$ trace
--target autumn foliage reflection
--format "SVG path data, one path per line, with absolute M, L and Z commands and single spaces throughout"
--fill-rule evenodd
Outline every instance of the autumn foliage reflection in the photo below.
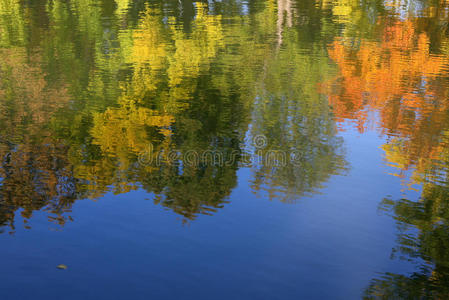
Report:
M 338 65 L 339 76 L 333 80 L 325 83 L 321 88 L 327 95 L 338 122 L 350 120 L 362 133 L 370 126 L 378 128 L 383 135 L 389 136 L 389 142 L 383 146 L 387 161 L 404 171 L 414 165 L 422 173 L 427 160 L 437 158 L 440 148 L 440 141 L 439 137 L 446 128 L 448 123 L 449 102 L 447 100 L 449 93 L 448 86 L 445 82 L 449 75 L 449 58 L 446 54 L 432 52 L 430 37 L 425 31 L 419 30 L 419 22 L 411 20 L 400 21 L 393 19 L 382 20 L 382 24 L 387 24 L 382 30 L 382 37 L 380 41 L 363 40 L 356 46 L 350 40 L 343 38 L 338 39 L 329 45 L 329 56 Z M 370 124 L 369 120 L 378 119 L 377 124 Z
M 403 177 L 409 188 L 420 187 L 418 200 L 385 198 L 380 206 L 381 211 L 389 213 L 397 221 L 399 233 L 396 246 L 391 256 L 414 262 L 418 268 L 411 274 L 384 273 L 373 279 L 365 291 L 364 299 L 416 299 L 433 298 L 444 299 L 448 297 L 448 268 L 447 245 L 448 216 L 449 132 L 449 72 L 448 37 L 443 30 L 433 33 L 428 29 L 441 27 L 439 19 L 448 6 L 427 8 L 421 18 L 407 14 L 407 18 L 385 17 L 377 20 L 376 29 L 380 34 L 378 39 L 364 38 L 360 39 L 340 37 L 328 45 L 329 58 L 338 66 L 338 75 L 320 86 L 320 90 L 327 96 L 340 129 L 344 129 L 350 122 L 361 133 L 374 128 L 387 139 L 383 146 L 386 163 L 396 169 L 395 175 Z M 392 9 L 400 9 L 393 5 Z
M 24 49 L 20 48 L 0 51 L 1 62 L 0 67 L 0 94 L 2 98 L 0 120 L 2 131 L 0 137 L 0 177 L 2 178 L 0 192 L 0 225 L 9 224 L 13 227 L 12 221 L 17 210 L 21 208 L 21 215 L 26 218 L 30 217 L 34 211 L 44 208 L 50 212 L 49 218 L 61 224 L 65 222 L 66 217 L 62 217 L 62 213 L 69 208 L 69 204 L 75 200 L 75 188 L 72 170 L 67 157 L 67 147 L 63 142 L 53 138 L 48 123 L 51 116 L 66 105 L 69 100 L 67 89 L 63 86 L 51 86 L 45 79 L 45 75 L 38 66 L 41 58 L 38 53 L 32 56 L 30 61 L 24 61 Z
M 328 63 L 324 43 L 308 35 L 298 36 L 298 24 L 310 27 L 310 31 L 321 30 L 324 36 L 331 36 L 333 32 L 312 26 L 322 18 L 322 11 L 312 3 L 302 3 L 301 11 L 315 19 L 309 24 L 308 17 L 299 19 L 296 1 L 259 0 L 248 4 L 249 15 L 241 3 L 227 7 L 200 2 L 157 1 L 144 4 L 126 0 L 108 1 L 88 0 L 42 1 L 42 5 L 16 0 L 0 0 L 0 153 L 2 160 L 0 175 L 0 225 L 13 225 L 20 212 L 25 222 L 36 211 L 45 211 L 50 220 L 64 224 L 75 200 L 99 198 L 109 193 L 119 194 L 142 188 L 154 202 L 178 214 L 184 223 L 203 214 L 212 214 L 223 206 L 236 185 L 239 162 L 246 150 L 245 139 L 248 135 L 266 134 L 269 138 L 269 146 L 263 151 L 279 151 L 301 153 L 300 165 L 273 169 L 269 163 L 262 162 L 251 168 L 251 178 L 247 181 L 254 191 L 285 202 L 293 202 L 303 196 L 318 192 L 326 181 L 345 167 L 344 151 L 325 98 L 317 93 L 316 86 L 322 71 L 332 68 Z M 222 154 L 229 165 L 198 164 L 193 166 L 182 160 L 189 151 Z M 164 163 L 159 166 L 140 163 L 139 156 L 147 150 L 162 156 Z M 303 120 L 293 125 L 291 119 Z

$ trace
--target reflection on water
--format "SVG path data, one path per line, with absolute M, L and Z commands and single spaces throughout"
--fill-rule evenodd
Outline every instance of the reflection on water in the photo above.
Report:
M 339 67 L 339 75 L 323 84 L 321 89 L 329 98 L 337 124 L 349 120 L 356 126 L 361 133 L 370 128 L 375 128 L 383 135 L 387 136 L 387 142 L 382 146 L 387 164 L 397 168 L 396 176 L 402 177 L 407 188 L 422 192 L 418 200 L 403 198 L 396 200 L 387 197 L 381 202 L 381 211 L 388 211 L 397 222 L 400 233 L 397 240 L 398 246 L 392 251 L 392 257 L 411 261 L 417 265 L 417 271 L 410 275 L 397 274 L 390 272 L 381 275 L 373 280 L 365 292 L 366 298 L 404 299 L 447 298 L 449 294 L 448 220 L 447 202 L 448 198 L 448 150 L 449 109 L 447 100 L 449 95 L 449 80 L 448 7 L 446 2 L 423 8 L 417 16 L 414 12 L 398 13 L 401 17 L 379 17 L 374 27 L 377 36 L 356 39 L 352 36 L 340 36 L 328 45 L 329 56 Z M 393 12 L 397 8 L 393 3 Z
M 71 203 L 78 199 L 99 197 L 111 190 L 115 193 L 124 193 L 141 187 L 156 194 L 155 202 L 167 207 L 189 220 L 199 213 L 210 213 L 221 207 L 236 184 L 236 172 L 242 159 L 252 145 L 246 142 L 249 136 L 265 135 L 267 145 L 256 154 L 265 157 L 267 152 L 298 153 L 297 164 L 274 166 L 264 159 L 253 165 L 252 188 L 269 192 L 271 197 L 286 201 L 292 201 L 302 195 L 315 192 L 329 177 L 345 167 L 342 142 L 336 135 L 334 123 L 326 98 L 317 92 L 316 83 L 333 68 L 328 62 L 324 47 L 312 46 L 321 41 L 307 39 L 301 44 L 293 27 L 292 3 L 282 2 L 283 9 L 277 11 L 276 3 L 257 3 L 250 15 L 235 15 L 234 11 L 220 12 L 220 7 L 198 2 L 194 3 L 194 17 L 187 21 L 183 13 L 148 4 L 132 8 L 126 3 L 112 8 L 105 3 L 98 5 L 54 1 L 35 7 L 14 2 L 18 9 L 10 17 L 15 19 L 13 24 L 4 24 L 2 63 L 2 116 L 4 127 L 2 134 L 2 206 L 5 212 L 1 223 L 13 225 L 15 212 L 21 207 L 23 217 L 30 217 L 33 210 L 48 210 L 52 218 L 63 224 Z M 183 161 L 189 151 L 219 153 L 226 157 L 237 156 L 236 160 L 226 165 L 203 163 L 192 165 Z M 161 165 L 142 164 L 138 157 L 149 150 L 167 162 Z M 19 41 L 8 39 L 7 33 L 15 38 L 19 32 L 24 37 Z M 280 21 L 286 13 L 286 24 Z
M 203 2 L 102 0 L 38 1 L 0 0 L 0 223 L 5 231 L 13 232 L 18 212 L 28 222 L 35 211 L 47 211 L 49 220 L 62 225 L 70 218 L 71 205 L 77 200 L 98 198 L 111 191 L 116 194 L 142 189 L 155 195 L 154 202 L 182 216 L 184 222 L 195 219 L 199 214 L 212 214 L 225 205 L 237 184 L 237 170 L 250 167 L 249 184 L 254 192 L 275 200 L 292 203 L 319 191 L 332 176 L 350 171 L 344 142 L 339 133 L 349 121 L 362 133 L 374 129 L 387 138 L 383 148 L 386 164 L 396 167 L 395 175 L 404 178 L 404 187 L 422 191 L 419 199 L 384 199 L 380 208 L 391 212 L 401 228 L 395 255 L 417 261 L 423 268 L 411 276 L 389 273 L 373 280 L 365 296 L 405 297 L 448 296 L 447 220 L 449 117 L 449 3 L 445 1 L 309 1 L 277 0 Z M 295 153 L 295 163 L 275 164 L 268 158 L 249 165 L 244 164 L 248 154 L 266 158 L 269 153 Z M 218 164 L 202 161 L 192 165 L 187 161 L 190 151 L 223 155 L 228 164 Z M 158 165 L 142 163 L 142 154 L 161 157 L 163 163 Z M 252 142 L 259 136 L 267 137 L 262 147 Z
M 449 228 L 449 212 L 448 208 L 449 190 L 447 186 L 442 186 L 430 183 L 424 185 L 420 201 L 415 202 L 405 199 L 394 200 L 386 198 L 382 203 L 382 209 L 391 212 L 401 230 L 397 240 L 398 245 L 392 252 L 393 257 L 410 261 L 417 264 L 417 271 L 407 276 L 401 274 L 389 273 L 384 274 L 372 281 L 364 294 L 368 297 L 380 295 L 388 299 L 421 299 L 425 298 L 438 299 L 445 299 L 449 294 L 449 254 L 447 250 L 449 246 L 448 232 Z

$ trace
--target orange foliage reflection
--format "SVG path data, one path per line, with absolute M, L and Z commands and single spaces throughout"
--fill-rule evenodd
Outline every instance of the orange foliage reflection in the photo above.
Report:
M 417 23 L 411 20 L 403 21 L 394 21 L 382 21 L 382 24 L 387 24 L 383 30 L 380 41 L 370 41 L 364 40 L 357 46 L 342 38 L 336 40 L 329 47 L 329 56 L 338 66 L 339 76 L 321 87 L 334 111 L 337 122 L 349 120 L 355 122 L 359 131 L 363 132 L 368 126 L 368 120 L 375 115 L 382 134 L 392 137 L 389 144 L 384 146 L 387 160 L 402 169 L 406 169 L 411 165 L 418 165 L 422 163 L 422 159 L 437 158 L 441 135 L 449 123 L 449 109 L 448 94 L 449 60 L 448 56 L 431 52 L 431 42 L 427 33 L 419 31 Z

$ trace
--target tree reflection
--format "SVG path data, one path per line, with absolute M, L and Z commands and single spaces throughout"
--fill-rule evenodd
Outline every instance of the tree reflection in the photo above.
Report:
M 388 139 L 383 146 L 386 164 L 396 168 L 396 175 L 405 178 L 411 169 L 411 175 L 407 183 L 411 187 L 416 184 L 422 187 L 421 197 L 416 201 L 405 199 L 394 200 L 389 198 L 383 200 L 381 210 L 389 212 L 398 223 L 399 234 L 397 241 L 398 245 L 393 251 L 393 256 L 415 263 L 417 267 L 416 271 L 409 275 L 386 273 L 372 280 L 364 294 L 364 298 L 401 299 L 445 299 L 449 297 L 449 259 L 447 250 L 449 245 L 447 233 L 449 229 L 448 148 L 449 113 L 447 100 L 449 93 L 447 81 L 449 74 L 448 37 L 446 33 L 447 23 L 441 21 L 447 14 L 447 2 L 423 2 L 419 12 L 404 10 L 405 5 L 395 1 L 384 8 L 394 13 L 381 16 L 368 32 L 379 32 L 376 38 L 367 37 L 355 38 L 353 32 L 348 36 L 346 32 L 329 44 L 329 55 L 338 67 L 338 75 L 319 87 L 327 97 L 338 122 L 353 123 L 361 133 L 372 126 Z M 354 15 L 357 9 L 352 8 L 339 11 L 343 15 Z M 370 124 L 373 119 L 378 121 Z
M 425 298 L 444 299 L 449 297 L 449 254 L 447 250 L 449 246 L 449 238 L 447 234 L 449 227 L 449 205 L 447 200 L 449 196 L 449 187 L 429 183 L 424 186 L 420 200 L 416 202 L 405 199 L 396 200 L 385 199 L 382 204 L 382 209 L 391 212 L 399 227 L 401 232 L 398 237 L 398 246 L 394 251 L 394 255 L 413 262 L 418 265 L 418 270 L 410 275 L 387 273 L 373 280 L 365 292 L 366 297 L 378 297 L 388 299 L 394 298 L 407 299 L 420 299 Z
M 62 213 L 69 209 L 71 204 L 76 198 L 75 180 L 67 155 L 67 147 L 64 142 L 53 138 L 49 122 L 55 112 L 66 106 L 69 99 L 66 87 L 51 87 L 45 80 L 45 74 L 39 69 L 40 55 L 35 54 L 29 58 L 30 62 L 25 61 L 24 49 L 20 48 L 0 51 L 1 60 L 0 75 L 2 79 L 0 85 L 0 93 L 2 97 L 0 120 L 2 131 L 0 142 L 0 177 L 2 178 L 0 188 L 0 224 L 9 224 L 13 226 L 12 222 L 16 211 L 21 207 L 21 215 L 26 218 L 30 217 L 35 210 L 45 209 L 51 213 L 50 218 L 62 224 L 66 221 Z
M 2 59 L 0 81 L 1 166 L 0 205 L 1 224 L 13 226 L 14 216 L 20 210 L 25 220 L 38 210 L 48 210 L 50 219 L 62 224 L 68 219 L 71 206 L 78 199 L 102 197 L 107 192 L 124 193 L 140 187 L 155 195 L 154 202 L 172 210 L 189 221 L 201 214 L 211 214 L 224 205 L 237 182 L 237 170 L 246 151 L 245 138 L 249 134 L 265 134 L 271 141 L 266 151 L 277 150 L 302 154 L 299 164 L 274 169 L 268 164 L 253 165 L 253 189 L 282 190 L 281 200 L 292 201 L 306 194 L 317 192 L 322 184 L 345 166 L 341 142 L 337 137 L 331 114 L 324 97 L 318 95 L 315 84 L 330 67 L 326 59 L 322 35 L 330 39 L 335 28 L 332 24 L 315 26 L 322 23 L 322 10 L 315 5 L 299 5 L 293 1 L 250 1 L 248 5 L 236 2 L 226 4 L 183 1 L 182 5 L 177 1 L 145 3 L 128 1 L 4 1 L 0 0 L 0 55 Z M 190 150 L 202 153 L 221 153 L 229 164 L 213 164 L 201 161 L 193 166 L 184 159 Z M 162 156 L 162 165 L 141 164 L 139 157 L 151 148 L 151 154 Z M 303 37 L 295 26 L 310 26 L 316 35 Z M 301 13 L 312 15 L 313 25 L 301 17 Z M 300 53 L 303 47 L 315 49 L 310 53 Z

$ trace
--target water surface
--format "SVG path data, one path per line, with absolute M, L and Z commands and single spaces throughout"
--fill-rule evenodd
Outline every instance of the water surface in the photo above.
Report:
M 46 1 L 0 0 L 0 256 L 2 260 L 0 283 L 1 299 L 268 299 L 449 298 L 449 1 L 308 1 L 280 0 L 228 1 L 58 0 Z

